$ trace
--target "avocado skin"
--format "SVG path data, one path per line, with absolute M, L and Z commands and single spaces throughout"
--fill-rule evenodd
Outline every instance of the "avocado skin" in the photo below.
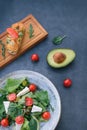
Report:
M 76 55 L 75 51 L 71 49 L 62 48 L 58 49 L 60 48 L 55 48 L 57 49 L 54 49 L 48 52 L 47 57 L 47 62 L 49 65 L 50 66 L 54 68 L 59 68 L 66 67 L 68 65 L 75 59 Z M 56 52 L 60 52 L 66 55 L 66 58 L 64 62 L 60 63 L 55 63 L 53 57 L 53 56 Z

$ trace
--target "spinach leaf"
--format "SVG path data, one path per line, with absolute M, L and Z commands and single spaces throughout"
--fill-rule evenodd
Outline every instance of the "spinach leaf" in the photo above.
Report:
M 31 119 L 29 122 L 29 124 L 30 130 L 39 130 L 39 122 L 33 115 Z
M 23 110 L 21 105 L 14 103 L 10 103 L 8 110 L 8 115 L 10 115 L 10 116 L 14 121 L 15 117 L 16 117 L 20 115 L 23 115 Z
M 5 115 L 5 110 L 3 102 L 4 101 L 6 100 L 6 97 L 2 96 L 0 96 L 0 120 L 5 117 L 6 113 Z
M 37 130 L 37 123 L 32 117 L 29 123 L 30 129 L 33 130 Z
M 53 43 L 56 45 L 61 44 L 64 39 L 66 36 L 66 35 L 62 36 L 57 36 L 53 38 Z

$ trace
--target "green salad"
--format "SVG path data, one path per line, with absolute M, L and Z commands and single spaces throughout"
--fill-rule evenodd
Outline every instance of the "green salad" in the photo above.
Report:
M 39 89 L 39 88 L 36 84 L 32 83 L 31 84 L 27 78 L 15 79 L 9 78 L 6 83 L 4 87 L 2 88 L 0 88 L 0 125 L 3 127 L 10 127 L 8 126 L 13 125 L 15 128 L 15 130 L 40 130 L 40 122 L 44 122 L 49 120 L 51 117 L 51 113 L 49 111 L 52 106 L 50 105 L 50 101 L 48 96 L 48 92 L 44 90 Z

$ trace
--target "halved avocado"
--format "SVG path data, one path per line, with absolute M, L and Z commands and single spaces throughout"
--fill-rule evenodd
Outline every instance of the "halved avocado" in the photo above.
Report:
M 61 68 L 66 66 L 72 62 L 75 58 L 76 55 L 74 51 L 70 49 L 66 49 L 62 48 L 64 49 L 60 49 L 56 48 L 58 49 L 54 49 L 49 52 L 47 56 L 47 61 L 50 66 L 54 68 Z

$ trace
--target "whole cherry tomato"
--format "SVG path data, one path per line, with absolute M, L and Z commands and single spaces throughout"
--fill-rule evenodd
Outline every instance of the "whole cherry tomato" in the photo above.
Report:
M 35 84 L 31 84 L 29 85 L 29 89 L 31 92 L 35 92 L 37 87 L 36 86 Z
M 50 112 L 47 111 L 42 114 L 42 118 L 46 120 L 49 120 L 51 116 Z
M 64 80 L 63 83 L 64 87 L 69 88 L 72 84 L 72 80 L 69 78 L 68 78 Z
M 7 31 L 10 36 L 14 39 L 17 39 L 18 37 L 18 33 L 12 28 L 7 28 Z
M 32 54 L 31 59 L 31 60 L 37 62 L 35 61 L 39 61 L 39 57 L 38 54 Z
M 25 105 L 28 106 L 32 106 L 33 104 L 33 99 L 28 97 L 26 97 L 25 100 Z
M 7 96 L 8 100 L 12 102 L 16 100 L 17 97 L 15 93 L 12 93 Z
M 17 124 L 21 124 L 24 123 L 24 117 L 23 116 L 19 116 L 15 118 L 15 120 Z
M 1 120 L 1 124 L 4 128 L 5 127 L 9 126 L 9 122 L 7 118 L 5 118 Z

